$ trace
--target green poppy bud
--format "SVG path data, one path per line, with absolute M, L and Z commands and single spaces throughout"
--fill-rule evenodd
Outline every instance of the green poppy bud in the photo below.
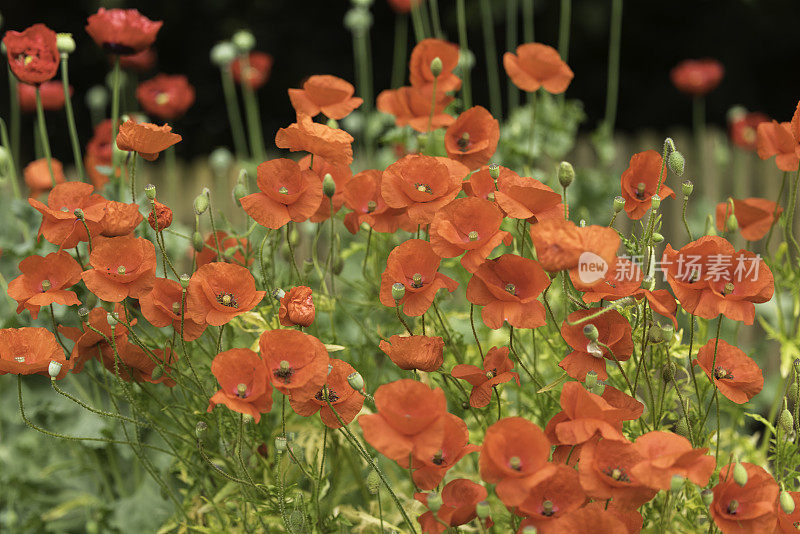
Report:
M 794 421 L 792 413 L 784 407 L 779 417 L 779 425 L 782 430 L 787 433 L 791 432 L 794 427 Z
M 434 77 L 438 77 L 441 73 L 443 69 L 443 64 L 441 59 L 437 56 L 431 61 L 430 66 L 430 70 Z
M 583 328 L 583 333 L 585 337 L 591 341 L 596 342 L 599 337 L 599 333 L 595 325 L 591 324 L 586 324 Z
M 690 428 L 687 422 L 685 417 L 682 417 L 675 423 L 674 430 L 675 433 L 688 439 L 690 439 Z
M 685 160 L 683 156 L 679 151 L 675 150 L 669 154 L 668 159 L 668 164 L 673 173 L 678 176 L 682 176 L 684 170 L 685 164 Z
M 734 480 L 738 485 L 743 487 L 747 484 L 748 480 L 748 474 L 745 467 L 740 462 L 736 462 L 736 463 L 733 469 L 733 476 Z
M 378 473 L 373 469 L 371 469 L 367 476 L 367 486 L 368 490 L 372 495 L 376 495 L 378 493 L 381 483 L 380 477 Z
M 156 380 L 160 379 L 163 375 L 164 371 L 164 369 L 162 365 L 156 365 L 151 373 L 151 378 L 152 380 Z
M 323 180 L 323 192 L 326 197 L 331 198 L 334 196 L 336 190 L 336 186 L 332 176 L 330 173 L 325 173 Z
M 649 326 L 648 332 L 648 340 L 652 343 L 659 343 L 663 340 L 660 325 L 654 323 Z
M 202 236 L 199 232 L 194 232 L 192 237 L 192 241 L 194 249 L 198 252 L 202 251 L 204 247 L 204 242 Z
M 50 361 L 48 367 L 48 373 L 52 380 L 55 380 L 61 371 L 62 369 L 62 363 L 55 361 Z
M 195 197 L 193 206 L 196 214 L 199 215 L 203 214 L 208 208 L 209 204 L 209 200 L 207 194 L 201 193 Z
M 780 492 L 780 496 L 779 500 L 781 508 L 785 514 L 792 514 L 795 509 L 795 504 L 794 500 L 789 492 L 783 490 Z
M 663 235 L 657 232 L 653 232 L 652 237 L 653 244 L 654 243 L 659 243 L 663 242 L 664 238 Z
M 716 236 L 717 234 L 713 216 L 709 214 L 706 218 L 705 235 L 712 236 Z
M 563 188 L 567 188 L 573 181 L 575 177 L 575 172 L 573 166 L 569 162 L 562 161 L 559 165 L 557 174 L 559 182 Z
M 443 502 L 440 494 L 436 492 L 432 492 L 434 493 L 429 494 L 427 501 L 427 505 L 430 511 L 432 511 L 434 514 L 440 510 L 442 506 Z
M 673 492 L 678 492 L 683 488 L 685 480 L 683 476 L 677 474 L 672 476 L 670 483 L 670 490 Z
M 618 213 L 622 211 L 623 210 L 625 205 L 625 201 L 624 197 L 620 196 L 616 196 L 614 199 L 613 203 L 613 207 L 614 213 Z
M 241 53 L 246 53 L 255 48 L 256 43 L 254 35 L 248 30 L 242 30 L 235 32 L 231 39 L 231 41 Z
M 795 381 L 789 385 L 787 392 L 787 397 L 793 404 L 797 404 L 800 399 L 800 387 Z
M 703 502 L 706 506 L 710 506 L 712 504 L 713 500 L 713 494 L 712 490 L 708 489 L 706 489 L 701 492 L 701 497 L 703 501 Z
M 393 299 L 397 302 L 401 300 L 405 293 L 405 287 L 401 282 L 397 282 L 392 285 L 391 290 Z
M 213 46 L 210 52 L 210 59 L 212 63 L 219 67 L 226 66 L 235 60 L 237 55 L 237 49 L 235 45 L 228 41 L 221 41 Z
M 673 361 L 669 361 L 663 365 L 661 371 L 662 379 L 666 382 L 671 382 L 675 375 L 676 367 Z

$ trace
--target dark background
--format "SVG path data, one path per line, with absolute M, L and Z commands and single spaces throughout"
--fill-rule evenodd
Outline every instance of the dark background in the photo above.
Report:
M 684 0 L 662 1 L 627 0 L 624 8 L 618 129 L 633 132 L 651 128 L 661 129 L 690 122 L 690 100 L 670 86 L 668 70 L 684 58 L 717 57 L 726 67 L 723 84 L 708 98 L 708 121 L 724 126 L 726 110 L 738 103 L 781 120 L 789 120 L 800 96 L 800 33 L 798 27 L 800 8 L 795 0 Z M 278 128 L 293 122 L 294 116 L 286 92 L 312 73 L 329 73 L 354 81 L 352 39 L 342 22 L 350 3 L 346 0 L 194 0 L 190 1 L 138 0 L 127 2 L 103 2 L 108 7 L 135 7 L 152 19 L 165 21 L 156 44 L 159 60 L 156 72 L 185 73 L 197 90 L 197 104 L 173 126 L 185 139 L 177 148 L 183 158 L 203 154 L 220 145 L 231 145 L 218 70 L 209 62 L 208 53 L 213 44 L 241 28 L 251 28 L 257 39 L 257 48 L 275 56 L 271 80 L 258 92 L 267 143 Z M 103 82 L 109 66 L 103 54 L 84 31 L 85 19 L 102 4 L 95 1 L 2 0 L 3 30 L 20 30 L 40 21 L 58 32 L 72 32 L 78 47 L 70 59 L 70 72 L 81 142 L 85 144 L 92 132 L 83 94 L 91 86 Z M 593 129 L 604 114 L 610 0 L 574 0 L 569 62 L 576 75 L 566 95 L 583 101 L 589 118 L 583 129 Z M 384 0 L 374 0 L 371 35 L 376 93 L 389 86 L 394 35 L 394 13 Z M 488 104 L 480 14 L 478 0 L 467 0 L 469 44 L 477 59 L 472 79 L 475 103 Z M 556 46 L 558 37 L 559 1 L 535 0 L 535 40 Z M 70 162 L 71 158 L 63 113 L 47 118 L 55 156 Z M 449 40 L 457 42 L 455 0 L 439 0 L 443 29 Z M 498 56 L 505 50 L 505 0 L 493 0 Z M 8 85 L 4 79 L 0 84 L 0 113 L 8 118 Z M 32 138 L 30 117 L 23 120 L 23 141 Z M 507 80 L 501 66 L 504 106 Z M 25 143 L 26 155 L 30 158 L 30 143 Z

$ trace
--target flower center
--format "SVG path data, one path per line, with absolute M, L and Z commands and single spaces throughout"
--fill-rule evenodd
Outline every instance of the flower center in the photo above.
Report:
M 418 191 L 422 193 L 432 194 L 432 190 L 430 186 L 427 184 L 419 183 L 415 183 L 414 185 L 417 190 Z
M 52 288 L 51 283 L 48 279 L 44 279 L 41 283 L 41 287 L 43 292 L 45 292 Z
M 423 279 L 421 274 L 419 273 L 415 273 L 412 277 L 412 287 L 415 288 L 421 288 L 423 284 Z
M 181 313 L 181 304 L 177 301 L 172 303 L 172 310 L 175 315 L 180 315 Z
M 170 98 L 168 94 L 163 92 L 161 92 L 157 94 L 155 98 L 155 102 L 159 105 L 163 105 L 167 104 L 170 100 Z
M 230 293 L 226 292 L 227 293 L 217 294 L 217 301 L 224 306 L 234 308 L 238 308 L 238 304 L 234 295 Z
M 609 468 L 602 472 L 614 480 L 622 482 L 630 482 L 630 479 L 623 468 L 618 466 L 613 468 Z
M 14 360 L 19 363 L 24 363 L 25 361 L 25 357 L 23 356 L 16 356 L 15 355 Z
M 733 374 L 729 372 L 729 371 L 725 369 L 720 367 L 716 367 L 714 370 L 714 376 L 717 380 L 724 379 L 731 379 L 733 378 Z
M 542 509 L 541 514 L 545 516 L 551 516 L 555 513 L 554 504 L 549 500 L 545 500 L 542 504 Z
M 493 378 L 496 376 L 496 369 L 492 369 L 485 372 L 485 374 L 486 378 L 491 380 Z
M 239 383 L 237 386 L 237 396 L 240 398 L 246 398 L 247 396 L 247 385 L 243 383 Z
M 326 400 L 332 403 L 338 402 L 339 398 L 338 394 L 333 389 L 326 385 L 321 388 L 315 395 L 315 399 L 320 402 L 326 402 Z
M 440 450 L 433 456 L 432 461 L 434 464 L 440 466 L 444 464 L 443 451 Z
M 370 200 L 367 204 L 367 213 L 371 213 L 375 211 L 377 207 L 377 202 L 372 200 Z
M 282 380 L 286 383 L 290 383 L 291 377 L 295 371 L 291 366 L 289 362 L 285 360 L 281 360 L 279 364 L 279 368 L 274 371 L 273 373 L 275 377 Z
M 278 192 L 279 194 L 288 195 L 289 192 L 287 187 L 283 186 L 279 188 Z
M 517 456 L 512 456 L 509 460 L 509 467 L 513 470 L 517 471 L 521 471 L 522 467 L 522 463 L 521 459 Z
M 470 136 L 468 132 L 463 132 L 461 136 L 457 141 L 457 145 L 462 152 L 464 152 L 468 149 L 470 142 Z
M 646 197 L 645 193 L 646 185 L 644 182 L 639 182 L 637 186 L 636 197 L 637 199 L 642 200 Z
M 474 230 L 469 232 L 468 237 L 469 241 L 476 241 L 479 239 L 479 235 L 477 231 Z
M 511 283 L 507 283 L 505 286 L 505 290 L 512 295 L 516 295 L 516 288 L 515 284 Z
M 20 54 L 22 55 L 18 56 L 18 61 L 21 57 L 21 60 L 25 66 L 31 65 L 29 64 L 32 63 L 34 59 L 34 57 L 29 55 L 24 54 Z
M 723 290 L 723 294 L 726 295 L 732 294 L 735 288 L 733 283 L 731 282 L 727 282 L 724 287 Z
M 736 514 L 738 509 L 739 504 L 737 500 L 733 499 L 729 503 L 727 510 L 729 514 Z
M 119 267 L 118 265 L 117 272 L 118 274 L 122 275 L 126 274 L 126 270 L 125 266 L 121 265 Z

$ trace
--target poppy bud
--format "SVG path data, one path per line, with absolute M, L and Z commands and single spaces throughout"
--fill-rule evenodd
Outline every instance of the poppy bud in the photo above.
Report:
M 443 64 L 441 58 L 437 56 L 431 61 L 430 66 L 430 70 L 434 77 L 438 77 L 441 73 L 443 68 Z
M 250 31 L 246 30 L 240 30 L 235 32 L 230 41 L 237 47 L 239 51 L 244 53 L 248 52 L 254 48 L 256 44 L 254 35 Z
M 363 378 L 361 374 L 357 372 L 349 374 L 347 378 L 348 383 L 354 390 L 358 391 L 362 391 L 365 387 L 365 383 Z
M 153 380 L 157 380 L 161 378 L 163 376 L 164 370 L 163 366 L 161 365 L 156 365 L 151 373 L 151 377 Z
M 563 188 L 567 188 L 573 181 L 575 177 L 575 172 L 573 166 L 569 162 L 563 161 L 559 164 L 558 173 L 558 179 Z
M 287 450 L 288 446 L 287 438 L 284 436 L 279 436 L 275 438 L 275 447 L 278 452 L 283 452 Z
M 430 511 L 432 511 L 434 514 L 440 510 L 442 506 L 443 502 L 440 494 L 433 491 L 428 497 L 427 501 L 427 505 Z
M 682 185 L 682 191 L 684 196 L 687 197 L 691 196 L 691 195 L 693 191 L 693 182 L 690 180 L 684 180 L 681 185 Z
M 787 433 L 791 432 L 794 427 L 794 422 L 792 414 L 789 410 L 784 407 L 780 415 L 779 420 L 779 426 Z
M 372 24 L 372 16 L 370 12 L 363 8 L 356 7 L 349 10 L 346 14 L 344 20 L 344 26 L 353 33 L 361 33 L 367 30 Z
M 228 148 L 222 147 L 218 147 L 213 150 L 209 156 L 209 164 L 212 168 L 213 171 L 219 174 L 225 173 L 231 165 L 233 161 L 233 156 Z
M 531 525 L 528 525 L 522 529 L 521 534 L 537 534 L 538 530 L 537 532 L 537 528 Z
M 170 226 L 172 222 L 173 214 L 171 209 L 163 203 L 153 200 L 152 203 L 152 209 L 148 217 L 149 224 L 154 231 L 162 231 Z
M 198 252 L 202 251 L 204 247 L 204 243 L 200 232 L 194 232 L 192 237 L 192 241 L 194 249 Z
M 326 125 L 330 128 L 334 129 L 338 129 L 339 127 L 338 121 L 334 119 L 329 118 L 326 123 Z
M 661 335 L 662 340 L 668 342 L 668 343 L 672 341 L 674 336 L 674 326 L 670 323 L 665 324 L 660 326 L 662 332 Z
M 104 110 L 108 103 L 109 96 L 108 95 L 108 90 L 104 87 L 100 85 L 96 85 L 87 90 L 85 97 L 85 103 L 90 109 L 99 110 Z
M 191 278 L 190 275 L 183 273 L 179 278 L 179 282 L 181 286 L 183 289 L 187 289 Z
M 674 427 L 674 431 L 675 433 L 684 437 L 690 439 L 691 434 L 690 433 L 690 428 L 687 422 L 685 417 L 681 417 L 676 423 Z
M 681 475 L 675 475 L 672 476 L 670 483 L 670 490 L 674 492 L 680 491 L 683 487 L 685 480 Z
M 613 207 L 614 213 L 618 213 L 622 211 L 623 210 L 625 205 L 625 201 L 624 197 L 620 196 L 616 196 L 614 199 L 613 203 Z
M 402 283 L 397 282 L 392 285 L 391 291 L 393 299 L 397 302 L 401 300 L 405 293 L 405 287 Z
M 594 324 L 588 324 L 583 327 L 583 333 L 585 337 L 591 341 L 597 341 L 599 336 L 598 330 Z
M 662 379 L 666 382 L 671 382 L 675 375 L 676 367 L 673 361 L 669 361 L 663 365 L 661 371 Z
M 62 367 L 62 363 L 55 361 L 50 361 L 48 368 L 48 373 L 52 380 L 55 380 L 61 371 Z
M 491 511 L 491 507 L 488 501 L 483 500 L 477 503 L 476 508 L 476 513 L 477 517 L 483 520 L 489 517 Z
M 787 392 L 787 397 L 792 403 L 797 404 L 800 399 L 800 386 L 795 382 L 789 385 Z
M 155 200 L 156 196 L 156 188 L 154 184 L 148 184 L 144 187 L 144 191 L 146 195 L 146 197 L 150 200 Z
M 203 214 L 208 208 L 209 204 L 209 200 L 207 194 L 202 193 L 197 195 L 194 201 L 193 207 L 196 214 L 199 215 Z
M 60 54 L 70 54 L 75 51 L 76 45 L 71 33 L 57 33 L 57 48 Z
M 748 480 L 748 474 L 744 466 L 740 462 L 736 462 L 736 463 L 733 469 L 733 476 L 734 480 L 739 486 L 743 487 L 747 484 Z
M 602 382 L 598 382 L 590 391 L 595 394 L 601 396 L 604 392 L 605 388 L 605 384 Z
M 726 224 L 726 231 L 730 232 L 738 229 L 738 222 L 735 215 L 731 214 L 727 219 Z
M 369 492 L 374 495 L 378 493 L 380 486 L 381 481 L 379 476 L 377 472 L 373 469 L 371 469 L 367 476 L 366 483 L 367 481 L 367 487 Z
M 705 235 L 710 236 L 716 236 L 717 234 L 715 226 L 713 217 L 709 214 L 706 219 L 705 231 Z
M 597 383 L 597 373 L 594 371 L 589 371 L 586 375 L 584 382 L 585 387 L 588 389 L 592 389 Z
M 670 153 L 668 157 L 668 164 L 673 173 L 678 176 L 682 176 L 684 170 L 685 164 L 685 160 L 683 156 L 679 151 L 675 150 Z
M 789 492 L 783 490 L 780 492 L 780 496 L 779 500 L 781 508 L 785 514 L 792 514 L 795 509 L 795 504 L 794 500 Z
M 335 183 L 330 173 L 326 173 L 323 178 L 323 192 L 325 196 L 329 198 L 333 197 L 336 189 Z
M 659 243 L 663 241 L 664 239 L 663 235 L 657 232 L 653 232 L 652 237 L 653 244 L 654 243 Z
M 662 336 L 662 332 L 660 326 L 654 322 L 650 327 L 648 331 L 648 338 L 651 343 L 658 343 L 663 340 Z
M 656 194 L 654 194 L 651 198 L 651 206 L 654 211 L 656 211 L 660 208 L 661 200 L 660 196 Z
M 87 320 L 89 313 L 89 309 L 85 307 L 80 307 L 78 310 L 78 315 L 82 322 L 84 322 Z
M 706 489 L 701 492 L 701 496 L 703 501 L 706 506 L 710 506 L 713 501 L 713 493 L 711 489 Z
M 211 62 L 219 67 L 223 67 L 233 62 L 236 57 L 237 53 L 236 47 L 230 41 L 221 41 L 213 46 L 210 52 L 210 58 Z
M 74 216 L 78 219 L 80 220 L 84 220 L 84 213 L 82 209 L 80 208 L 76 208 L 73 212 Z

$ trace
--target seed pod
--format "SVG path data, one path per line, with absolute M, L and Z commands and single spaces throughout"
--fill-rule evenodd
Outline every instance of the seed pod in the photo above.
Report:
M 201 439 L 206 432 L 208 428 L 208 424 L 203 421 L 199 421 L 196 425 L 195 430 L 195 434 L 198 439 Z
M 55 361 L 50 361 L 48 368 L 48 373 L 51 379 L 55 380 L 61 371 L 62 369 L 62 363 Z
M 712 490 L 708 489 L 706 489 L 701 492 L 701 496 L 703 501 L 706 506 L 710 506 L 713 501 L 713 494 Z
M 748 480 L 748 475 L 746 470 L 744 466 L 738 461 L 733 468 L 733 476 L 734 480 L 739 486 L 743 487 L 747 484 Z
M 179 282 L 181 286 L 184 290 L 188 288 L 191 277 L 187 274 L 183 273 L 179 278 Z
M 585 387 L 590 390 L 596 386 L 598 378 L 596 371 L 589 371 L 586 375 L 584 382 Z
M 681 185 L 682 185 L 682 192 L 685 197 L 690 197 L 693 192 L 693 182 L 690 180 L 684 180 Z
M 660 207 L 661 203 L 661 199 L 659 195 L 655 194 L 651 197 L 651 206 L 654 211 L 657 211 Z
M 239 30 L 232 36 L 231 41 L 241 52 L 248 52 L 254 48 L 256 44 L 255 37 L 250 31 L 246 30 Z
M 625 205 L 625 201 L 624 197 L 620 196 L 616 196 L 614 199 L 613 203 L 613 207 L 614 213 L 618 213 L 622 211 L 623 210 Z
M 75 51 L 76 45 L 71 33 L 57 33 L 57 48 L 60 54 L 70 54 Z
M 401 300 L 405 294 L 405 286 L 401 283 L 397 282 L 392 285 L 391 291 L 393 299 L 397 302 Z
M 649 326 L 648 332 L 648 340 L 652 343 L 659 343 L 663 340 L 662 335 L 662 331 L 659 324 L 654 323 Z
M 349 384 L 354 390 L 358 391 L 362 391 L 365 387 L 365 383 L 362 374 L 355 372 L 348 375 L 347 379 Z
M 438 77 L 441 73 L 443 69 L 443 64 L 441 59 L 437 56 L 431 61 L 430 68 L 431 72 L 434 77 Z
M 210 59 L 212 63 L 219 67 L 222 67 L 228 65 L 235 60 L 237 53 L 236 45 L 228 41 L 221 41 L 213 46 L 210 52 Z
M 477 503 L 476 508 L 476 514 L 481 520 L 488 518 L 491 512 L 491 507 L 489 503 L 484 500 Z

